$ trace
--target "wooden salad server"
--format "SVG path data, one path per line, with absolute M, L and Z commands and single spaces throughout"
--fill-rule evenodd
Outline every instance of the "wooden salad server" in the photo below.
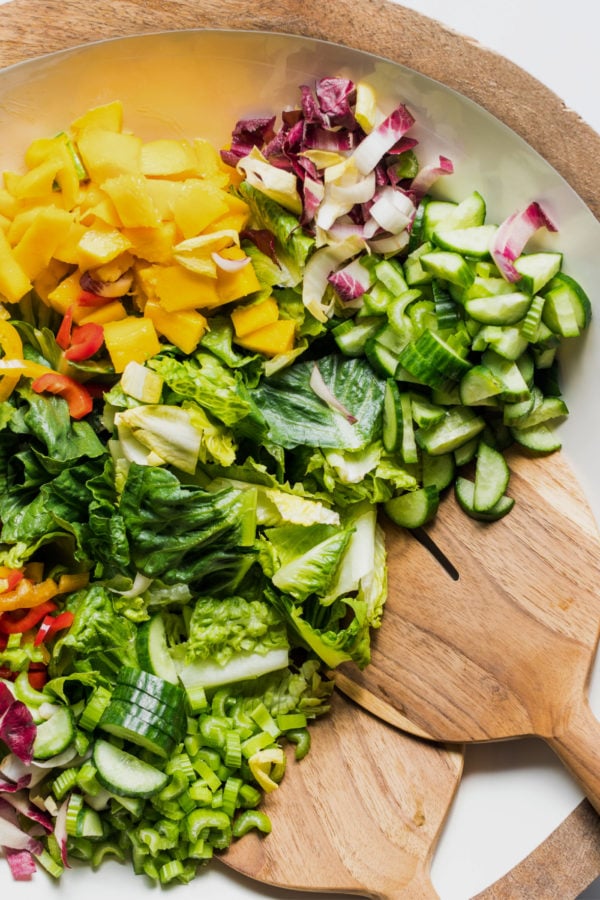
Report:
M 510 451 L 507 458 L 511 469 L 509 492 L 516 500 L 513 510 L 501 520 L 486 524 L 467 517 L 451 493 L 443 502 L 434 521 L 426 526 L 418 541 L 412 533 L 386 524 L 389 559 L 389 595 L 382 626 L 374 636 L 372 662 L 362 672 L 346 663 L 336 675 L 338 686 L 358 703 L 414 733 L 445 742 L 487 741 L 529 735 L 543 737 L 573 774 L 596 810 L 600 812 L 600 724 L 589 707 L 586 691 L 600 633 L 600 541 L 595 520 L 573 472 L 560 452 L 549 458 L 533 458 Z
M 451 749 L 404 734 L 356 706 L 342 695 L 334 691 L 331 714 L 311 726 L 312 744 L 308 755 L 297 763 L 290 754 L 284 778 L 278 789 L 266 795 L 261 807 L 272 821 L 272 832 L 265 836 L 252 831 L 219 855 L 225 865 L 259 882 L 290 889 L 353 894 L 384 900 L 394 898 L 418 900 L 437 897 L 429 876 L 430 862 L 462 773 L 463 755 L 461 748 Z

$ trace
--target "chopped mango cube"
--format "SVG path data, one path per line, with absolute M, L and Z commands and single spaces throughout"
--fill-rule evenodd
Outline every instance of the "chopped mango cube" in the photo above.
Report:
M 47 296 L 47 300 L 50 306 L 63 316 L 71 305 L 75 304 L 82 291 L 80 280 L 82 272 L 79 269 L 64 278 Z
M 132 361 L 143 363 L 160 351 L 160 344 L 153 322 L 147 317 L 128 316 L 118 321 L 113 321 L 104 325 L 104 340 L 115 370 L 118 374 L 123 371 L 128 362 Z
M 122 234 L 129 240 L 131 247 L 130 253 L 151 263 L 172 263 L 172 249 L 176 240 L 175 225 L 171 222 L 163 222 L 154 228 L 122 228 Z
M 91 179 L 101 185 L 107 179 L 124 173 L 133 174 L 140 172 L 141 152 L 142 140 L 136 136 L 99 128 L 88 128 L 80 136 L 77 143 L 78 149 L 86 169 Z
M 163 335 L 166 339 L 188 355 L 193 352 L 207 329 L 208 325 L 207 319 L 196 310 L 183 310 L 176 312 L 167 312 L 157 300 L 150 300 L 146 303 L 143 314 L 152 320 L 159 334 Z
M 273 297 L 245 306 L 239 306 L 231 312 L 231 318 L 234 328 L 237 337 L 242 337 L 277 320 L 279 316 L 279 311 L 277 303 Z
M 87 229 L 79 242 L 79 264 L 82 269 L 94 268 L 112 260 L 130 247 L 130 243 L 127 239 L 119 230 L 108 227 L 101 227 L 101 223 L 97 223 L 95 227 Z
M 240 338 L 235 339 L 238 344 L 245 348 L 271 357 L 291 351 L 294 347 L 295 329 L 295 324 L 293 320 L 285 319 L 278 320 Z
M 71 131 L 76 135 L 87 128 L 102 129 L 116 132 L 121 131 L 123 122 L 123 109 L 121 101 L 112 101 L 110 103 L 91 108 L 71 123 Z
M 49 263 L 59 242 L 64 240 L 70 229 L 74 217 L 70 212 L 52 207 L 43 207 L 31 223 L 14 249 L 14 257 L 30 280 L 36 278 Z
M 226 194 L 222 189 L 208 182 L 197 179 L 189 179 L 181 183 L 181 187 L 174 201 L 173 208 L 174 219 L 184 238 L 193 237 L 201 232 L 217 218 L 226 214 L 229 209 L 226 200 Z
M 127 316 L 127 312 L 121 301 L 117 300 L 112 300 L 104 304 L 95 308 L 91 308 L 76 304 L 73 310 L 73 320 L 78 324 L 94 323 L 104 325 L 110 322 L 115 322 L 123 319 Z
M 169 312 L 176 312 L 181 310 L 198 308 L 203 309 L 215 307 L 221 305 L 222 301 L 217 293 L 215 279 L 193 273 L 179 265 L 165 266 L 154 265 L 139 271 L 138 276 L 147 296 L 159 300 L 164 309 Z
M 32 287 L 30 280 L 15 258 L 13 251 L 3 231 L 0 231 L 0 294 L 7 301 L 11 303 L 18 302 Z
M 241 268 L 232 272 L 219 269 L 217 276 L 217 290 L 223 304 L 239 299 L 260 290 L 261 287 L 251 261 Z M 241 248 L 233 246 L 219 252 L 224 258 L 233 260 L 243 259 L 247 256 Z
M 143 144 L 141 152 L 141 169 L 143 174 L 149 177 L 158 177 L 181 178 L 190 177 L 197 174 L 197 161 L 193 146 L 189 142 L 164 139 L 160 139 Z
M 126 227 L 153 227 L 159 224 L 159 216 L 156 208 L 147 189 L 146 179 L 141 175 L 131 174 L 122 174 L 104 182 L 103 189 L 112 200 L 122 225 Z

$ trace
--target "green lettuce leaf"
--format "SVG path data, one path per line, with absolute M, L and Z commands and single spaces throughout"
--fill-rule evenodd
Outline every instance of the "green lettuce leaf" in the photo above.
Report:
M 195 604 L 189 624 L 189 635 L 186 647 L 187 659 L 212 660 L 223 666 L 236 655 L 254 653 L 263 655 L 274 649 L 288 649 L 287 633 L 284 621 L 274 608 L 264 601 L 254 600 L 249 601 L 239 596 L 216 598 L 202 596 Z
M 337 568 L 350 539 L 352 528 L 340 528 L 336 526 L 318 524 L 309 526 L 297 525 L 283 525 L 265 530 L 265 539 L 272 545 L 276 565 L 271 579 L 279 590 L 292 596 L 296 601 L 301 601 L 313 594 L 326 594 L 335 576 Z
M 268 424 L 270 439 L 288 449 L 303 445 L 307 446 L 353 450 L 362 450 L 381 436 L 384 383 L 373 371 L 367 361 L 361 358 L 347 359 L 337 355 L 331 355 L 319 360 L 319 369 L 324 380 L 336 399 L 352 413 L 357 421 L 350 423 L 345 416 L 322 400 L 309 385 L 314 363 L 306 361 L 297 362 L 285 370 L 262 382 L 254 392 L 255 402 Z

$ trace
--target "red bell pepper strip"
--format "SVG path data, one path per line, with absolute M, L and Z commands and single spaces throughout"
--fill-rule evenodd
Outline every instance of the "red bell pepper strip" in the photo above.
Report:
M 58 631 L 69 628 L 72 624 L 74 620 L 74 614 L 69 611 L 64 611 L 56 616 L 46 615 L 38 631 L 34 640 L 34 646 L 39 646 L 47 637 L 52 635 Z
M 51 600 L 47 600 L 39 605 L 31 608 L 25 611 L 19 610 L 6 612 L 0 616 L 0 634 L 9 634 L 22 633 L 32 628 L 36 625 L 46 616 L 57 609 L 57 605 Z
M 71 304 L 66 311 L 56 335 L 56 342 L 62 350 L 66 350 L 71 345 L 71 335 L 73 320 L 73 307 Z
M 64 352 L 65 358 L 70 361 L 82 361 L 88 359 L 98 351 L 104 342 L 104 328 L 99 324 L 90 322 L 73 329 L 71 340 L 71 345 Z
M 13 590 L 19 582 L 24 576 L 22 570 L 8 567 L 6 566 L 0 566 L 0 593 L 7 591 Z
M 47 668 L 36 670 L 32 670 L 31 667 L 28 671 L 28 678 L 30 686 L 34 689 L 40 690 L 44 687 L 48 680 Z
M 62 396 L 68 403 L 70 415 L 75 419 L 80 419 L 91 412 L 93 407 L 93 400 L 90 394 L 84 386 L 74 379 L 62 374 L 52 372 L 48 372 L 36 378 L 32 383 L 31 387 L 37 393 L 47 392 Z

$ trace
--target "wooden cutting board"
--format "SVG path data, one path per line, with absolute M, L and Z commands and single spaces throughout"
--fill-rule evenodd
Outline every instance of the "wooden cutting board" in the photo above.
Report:
M 301 0 L 251 0 L 126 0 L 14 0 L 0 7 L 0 68 L 58 50 L 101 39 L 173 29 L 210 28 L 276 31 L 327 40 L 388 58 L 442 82 L 481 105 L 520 135 L 564 177 L 600 220 L 600 183 L 589 160 L 600 157 L 600 136 L 562 103 L 549 89 L 509 61 L 428 18 L 384 0 Z M 585 800 L 538 849 L 506 876 L 479 895 L 478 900 L 516 900 L 543 896 L 544 900 L 573 900 L 600 872 L 600 828 L 596 817 Z M 540 121 L 546 121 L 549 127 L 540 129 Z

